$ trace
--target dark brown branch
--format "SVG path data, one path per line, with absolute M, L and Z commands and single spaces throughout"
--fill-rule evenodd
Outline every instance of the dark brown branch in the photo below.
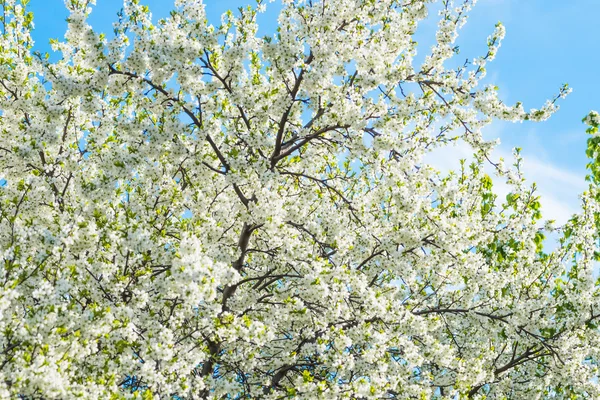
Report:
M 278 160 L 278 156 L 280 155 L 282 147 L 282 143 L 285 130 L 285 126 L 290 114 L 293 107 L 305 73 L 305 69 L 303 68 L 298 75 L 295 81 L 294 87 L 290 91 L 291 100 L 290 104 L 287 108 L 283 114 L 279 123 L 279 128 L 276 137 L 275 143 L 275 147 L 271 156 L 271 169 L 275 166 Z M 310 64 L 314 58 L 312 51 L 305 62 L 306 65 Z

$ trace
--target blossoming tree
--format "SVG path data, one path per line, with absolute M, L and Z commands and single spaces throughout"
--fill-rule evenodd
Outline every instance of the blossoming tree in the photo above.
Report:
M 419 66 L 414 60 L 417 48 L 413 35 L 436 1 L 416 0 L 284 0 L 275 37 L 258 38 L 256 18 L 266 5 L 262 3 L 224 15 L 220 27 L 209 26 L 201 0 L 178 0 L 170 17 L 153 24 L 148 8 L 133 0 L 126 0 L 111 39 L 93 31 L 86 21 L 92 1 L 66 0 L 70 13 L 65 39 L 52 44 L 62 55 L 57 62 L 32 50 L 32 15 L 25 10 L 25 0 L 4 0 L 0 62 L 0 398 L 32 399 L 143 399 L 341 398 L 454 399 L 599 398 L 598 372 L 600 303 L 593 273 L 597 238 L 600 137 L 589 138 L 590 188 L 582 196 L 582 210 L 561 227 L 543 226 L 536 189 L 525 182 L 518 153 L 510 167 L 490 154 L 496 142 L 483 140 L 482 129 L 494 119 L 515 121 L 547 119 L 556 108 L 555 101 L 569 92 L 567 86 L 538 111 L 502 104 L 495 87 L 478 85 L 505 32 L 499 23 L 487 42 L 487 52 L 454 70 L 446 65 L 456 52 L 454 41 L 474 1 L 441 1 L 437 42 Z M 454 172 L 439 172 L 423 160 L 427 153 L 462 140 L 470 145 L 475 161 Z M 506 199 L 497 198 L 484 167 L 512 188 Z M 561 241 L 555 250 L 543 250 L 544 233 L 556 229 Z M 594 112 L 585 119 L 594 135 L 600 119 Z

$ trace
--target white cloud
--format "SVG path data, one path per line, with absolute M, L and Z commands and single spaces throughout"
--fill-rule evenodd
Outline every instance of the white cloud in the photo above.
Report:
M 530 156 L 524 159 L 524 164 L 523 169 L 527 178 L 537 184 L 541 198 L 542 208 L 542 213 L 549 219 L 554 219 L 560 224 L 564 223 L 570 216 L 578 211 L 580 207 L 579 195 L 588 188 L 585 179 L 585 175 L 558 168 L 551 163 L 540 160 Z
M 576 213 L 580 207 L 579 195 L 587 188 L 584 175 L 560 168 L 551 163 L 530 155 L 525 155 L 523 157 L 522 172 L 529 183 L 535 182 L 542 206 L 542 212 L 544 219 L 553 219 L 559 224 L 564 224 L 572 214 Z M 455 145 L 434 150 L 425 157 L 425 162 L 444 172 L 452 170 L 458 171 L 460 167 L 460 159 L 472 160 L 473 152 L 465 142 Z M 509 186 L 501 179 L 493 177 L 491 165 L 488 172 L 494 181 L 494 191 L 501 200 L 509 193 Z M 504 158 L 506 165 L 512 164 L 513 157 L 511 153 L 498 147 L 493 154 L 494 159 Z

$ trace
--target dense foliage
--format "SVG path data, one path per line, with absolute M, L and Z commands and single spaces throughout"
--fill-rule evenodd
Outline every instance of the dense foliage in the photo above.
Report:
M 518 150 L 508 166 L 491 153 L 497 141 L 483 140 L 482 129 L 493 120 L 546 120 L 556 109 L 555 101 L 569 92 L 566 86 L 539 110 L 526 111 L 520 103 L 510 107 L 498 99 L 498 87 L 479 85 L 504 36 L 504 26 L 497 24 L 481 56 L 452 69 L 456 38 L 474 1 L 378 0 L 283 0 L 276 36 L 258 38 L 256 17 L 267 5 L 262 3 L 225 14 L 218 28 L 208 24 L 201 0 L 178 0 L 170 17 L 153 23 L 148 8 L 133 0 L 126 0 L 110 38 L 93 31 L 86 21 L 91 1 L 68 0 L 69 27 L 64 40 L 52 41 L 59 60 L 32 51 L 32 16 L 20 2 L 5 0 L 0 45 L 0 397 L 28 399 L 201 399 L 284 398 L 511 399 L 600 398 L 598 378 L 600 304 L 593 270 L 598 248 L 599 114 L 589 114 L 590 187 L 582 196 L 581 211 L 560 228 L 542 221 L 536 187 L 525 183 Z M 456 172 L 438 171 L 423 161 L 428 152 L 460 142 L 468 143 L 474 156 Z M 413 38 L 420 21 L 434 16 L 440 10 L 437 43 L 420 64 L 414 61 L 418 45 Z M 506 200 L 493 193 L 493 179 L 511 186 Z M 561 238 L 556 249 L 544 249 L 543 240 L 550 230 Z

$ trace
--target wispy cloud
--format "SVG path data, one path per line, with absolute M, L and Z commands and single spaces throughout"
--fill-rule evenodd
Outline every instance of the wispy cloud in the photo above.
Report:
M 579 196 L 587 187 L 584 175 L 558 167 L 553 163 L 528 155 L 523 156 L 522 170 L 527 181 L 531 183 L 536 182 L 537 190 L 541 198 L 542 212 L 544 219 L 553 219 L 559 224 L 564 224 L 579 208 Z M 460 169 L 460 159 L 473 160 L 473 152 L 466 143 L 461 143 L 454 146 L 437 149 L 426 156 L 424 161 L 443 172 Z M 502 180 L 497 177 L 494 181 L 494 191 L 501 200 L 509 193 L 510 187 Z M 498 147 L 493 153 L 494 159 L 504 158 L 506 165 L 511 164 L 513 159 L 511 152 Z M 491 177 L 492 168 L 490 166 L 489 171 Z

